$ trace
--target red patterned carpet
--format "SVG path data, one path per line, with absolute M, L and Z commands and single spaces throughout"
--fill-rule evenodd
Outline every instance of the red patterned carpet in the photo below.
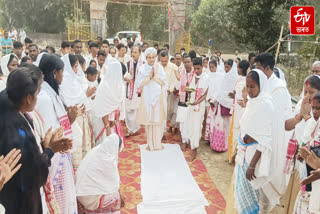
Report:
M 136 214 L 137 212 L 136 208 L 138 204 L 142 201 L 142 197 L 140 191 L 140 175 L 141 171 L 140 164 L 140 150 L 138 146 L 146 143 L 146 139 L 144 134 L 142 131 L 139 135 L 133 136 L 126 139 L 126 148 L 120 153 L 119 164 L 119 170 L 121 178 L 121 192 L 125 197 L 125 207 L 121 209 L 121 213 L 126 214 Z M 207 170 L 201 160 L 197 158 L 193 163 L 189 163 L 189 166 L 193 175 L 204 195 L 210 203 L 210 206 L 206 208 L 208 214 L 217 214 L 224 213 L 224 209 L 226 205 L 225 201 L 223 197 L 216 187 L 214 183 L 209 176 Z M 179 134 L 174 135 L 172 134 L 167 134 L 168 142 L 171 143 L 180 143 L 181 139 Z M 190 156 L 190 148 L 184 154 L 186 158 Z

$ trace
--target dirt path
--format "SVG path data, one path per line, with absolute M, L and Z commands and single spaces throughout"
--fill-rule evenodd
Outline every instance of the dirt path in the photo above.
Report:
M 226 199 L 234 167 L 228 163 L 227 158 L 228 160 L 228 152 L 220 153 L 211 150 L 210 146 L 204 141 L 201 141 L 200 144 L 198 151 L 199 156 L 201 160 L 204 164 L 208 171 L 210 176 L 225 199 Z

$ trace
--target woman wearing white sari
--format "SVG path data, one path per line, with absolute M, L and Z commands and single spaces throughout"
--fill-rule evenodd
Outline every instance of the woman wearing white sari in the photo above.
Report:
M 19 62 L 18 58 L 13 54 L 9 54 L 3 57 L 2 56 L 1 63 L 1 67 L 2 75 L 0 75 L 0 92 L 4 89 L 6 88 L 6 84 L 8 75 L 15 69 L 18 68 Z
M 64 130 L 64 136 L 73 139 L 72 131 L 72 127 L 76 118 L 77 113 L 75 109 L 69 108 L 68 113 L 65 109 L 65 107 L 59 95 L 59 84 L 61 84 L 63 77 L 63 72 L 64 64 L 59 58 L 53 55 L 44 55 L 41 60 L 39 66 L 44 76 L 44 81 L 41 86 L 41 90 L 38 97 L 36 109 L 43 118 L 44 124 L 44 131 L 46 132 L 51 128 L 54 130 L 62 126 Z M 70 152 L 62 154 L 60 153 L 56 153 L 51 160 L 51 166 L 49 170 L 49 176 L 54 189 L 54 192 L 60 213 L 71 214 L 77 213 L 77 208 L 76 195 L 73 174 L 73 170 Z
M 220 69 L 218 69 L 218 64 L 216 60 L 213 60 L 209 62 L 209 70 L 208 74 L 209 78 L 209 87 L 208 91 L 207 100 L 208 101 L 210 105 L 208 109 L 206 121 L 206 123 L 205 140 L 211 141 L 210 140 L 212 136 L 212 130 L 216 109 L 215 110 L 214 103 L 218 102 L 216 100 L 221 84 L 222 81 L 225 74 L 225 72 Z
M 274 211 L 277 211 L 285 213 L 293 213 L 294 205 L 298 194 L 300 189 L 300 181 L 299 170 L 303 164 L 299 161 L 295 159 L 295 155 L 298 148 L 302 145 L 303 141 L 303 137 L 306 124 L 306 121 L 301 114 L 301 106 L 304 96 L 313 97 L 316 93 L 320 91 L 320 80 L 319 76 L 311 75 L 305 79 L 302 93 L 300 97 L 301 99 L 297 104 L 293 113 L 294 117 L 286 121 L 286 130 L 289 131 L 293 130 L 293 133 L 291 133 L 291 138 L 288 144 L 285 168 L 284 167 L 284 172 L 287 176 L 287 189 L 285 193 L 282 197 L 281 204 L 282 206 L 275 207 Z
M 122 142 L 118 135 L 112 134 L 105 138 L 103 142 L 92 149 L 82 161 L 76 173 L 76 182 L 77 198 L 84 207 L 86 213 L 120 214 L 121 197 L 120 194 L 120 178 L 118 168 L 118 159 L 119 151 L 122 145 Z
M 121 127 L 120 118 L 120 111 L 121 105 L 125 97 L 123 92 L 122 67 L 119 61 L 114 61 L 108 66 L 108 70 L 105 75 L 97 90 L 96 97 L 94 101 L 92 112 L 92 120 L 94 136 L 96 145 L 102 143 L 106 137 L 114 133 L 118 134 L 124 141 Z
M 230 129 L 229 142 L 228 157 L 229 163 L 231 163 L 234 156 L 235 155 L 238 142 L 238 138 L 240 130 L 240 124 L 239 122 L 243 114 L 245 109 L 242 105 L 243 101 L 243 96 L 242 91 L 244 90 L 246 83 L 246 79 L 247 71 L 249 67 L 249 62 L 246 60 L 241 60 L 237 66 L 237 69 L 239 77 L 238 81 L 236 83 L 234 91 L 228 95 L 233 99 L 233 107 L 232 124 Z
M 225 62 L 225 71 L 226 73 L 221 83 L 220 91 L 219 89 L 217 96 L 216 110 L 214 121 L 215 119 L 215 125 L 211 128 L 213 128 L 213 136 L 210 142 L 211 148 L 216 151 L 223 152 L 228 150 L 228 145 L 229 133 L 232 117 L 231 119 L 232 114 L 231 110 L 233 106 L 233 99 L 228 96 L 235 88 L 236 83 L 238 79 L 237 64 L 230 59 Z
M 269 182 L 270 169 L 272 149 L 272 134 L 273 114 L 274 110 L 271 97 L 267 91 L 267 78 L 261 70 L 255 69 L 249 73 L 246 79 L 247 91 L 250 98 L 248 102 L 244 113 L 240 121 L 240 132 L 237 156 L 236 155 L 235 188 L 235 206 L 239 214 L 246 213 L 254 214 L 260 212 L 264 214 L 267 208 L 264 205 L 264 199 L 260 198 L 259 193 L 265 184 Z
M 301 108 L 301 114 L 305 117 L 309 118 L 306 123 L 304 131 L 303 142 L 300 147 L 306 149 L 310 156 L 312 152 L 315 157 L 320 157 L 320 146 L 319 137 L 320 133 L 319 128 L 320 120 L 319 122 L 320 112 L 320 94 L 319 92 L 311 98 L 308 95 L 304 97 Z M 318 202 L 319 204 L 319 181 L 315 181 L 306 185 L 300 184 L 301 188 L 295 203 L 294 213 L 299 214 L 319 213 L 320 212 Z M 308 175 L 309 177 L 314 169 L 307 163 L 301 160 L 301 153 L 298 153 L 297 158 L 299 160 L 302 162 L 299 168 L 300 180 L 305 179 Z M 312 107 L 312 114 L 309 112 Z M 316 209 L 309 209 L 314 208 Z
M 64 63 L 64 77 L 60 89 L 60 96 L 67 107 L 72 107 L 76 106 L 79 112 L 77 116 L 76 123 L 73 127 L 74 143 L 74 147 L 72 151 L 72 162 L 75 169 L 79 166 L 80 162 L 86 154 L 93 146 L 91 125 L 89 122 L 89 109 L 90 111 L 89 101 L 77 76 L 81 69 L 81 67 L 79 71 L 79 62 L 78 58 L 74 55 L 66 54 L 61 58 Z
M 166 75 L 162 66 L 156 63 L 157 51 L 153 48 L 149 48 L 145 51 L 146 61 L 147 63 L 142 66 L 136 80 L 137 86 L 142 91 L 141 98 L 140 106 L 138 111 L 137 120 L 140 125 L 144 125 L 145 127 L 147 138 L 147 150 L 151 150 L 151 151 L 164 149 L 162 143 L 161 145 L 161 141 L 163 134 L 163 128 L 165 119 L 166 111 L 166 99 L 165 93 L 167 93 L 166 80 Z

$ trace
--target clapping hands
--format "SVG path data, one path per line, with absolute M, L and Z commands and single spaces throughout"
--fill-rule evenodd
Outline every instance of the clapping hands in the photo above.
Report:
M 21 157 L 21 151 L 16 149 L 12 149 L 6 156 L 7 157 L 1 156 L 0 159 L 0 191 L 6 183 L 11 179 L 16 172 L 20 169 L 22 165 L 20 164 L 17 165 Z
M 50 128 L 47 133 L 45 137 L 45 147 L 51 148 L 51 150 L 55 153 L 57 152 L 64 153 L 71 149 L 72 149 L 72 140 L 68 138 L 63 137 L 63 128 L 61 127 L 57 129 L 52 133 L 51 131 L 52 129 Z

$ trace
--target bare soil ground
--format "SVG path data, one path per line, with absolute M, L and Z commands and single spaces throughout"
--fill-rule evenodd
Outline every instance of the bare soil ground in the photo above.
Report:
M 202 140 L 201 139 L 200 145 L 198 149 L 198 154 L 201 160 L 204 164 L 208 171 L 211 178 L 216 185 L 218 189 L 221 193 L 225 199 L 226 199 L 233 172 L 234 166 L 228 163 L 228 152 L 221 153 L 213 151 L 212 150 L 209 145 L 209 144 Z

